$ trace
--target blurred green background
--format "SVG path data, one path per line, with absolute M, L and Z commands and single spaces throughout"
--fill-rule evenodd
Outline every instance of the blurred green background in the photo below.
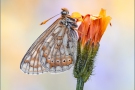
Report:
M 134 90 L 134 0 L 1 0 L 1 90 L 75 90 L 76 86 L 76 80 L 73 76 L 72 68 L 66 72 L 58 74 L 53 74 L 47 73 L 40 75 L 28 75 L 23 73 L 20 69 L 20 63 L 24 55 L 28 49 L 39 35 L 60 16 L 58 16 L 51 20 L 46 24 L 42 26 L 39 25 L 41 22 L 61 12 L 61 8 L 65 7 L 69 9 L 70 13 L 74 12 L 78 12 L 83 15 L 88 14 L 98 15 L 101 8 L 107 9 L 107 15 L 110 15 L 112 17 L 111 24 L 112 22 L 112 27 L 109 26 L 104 34 L 102 39 L 100 43 L 100 48 L 98 54 L 96 58 L 95 67 L 93 74 L 84 87 L 84 90 Z

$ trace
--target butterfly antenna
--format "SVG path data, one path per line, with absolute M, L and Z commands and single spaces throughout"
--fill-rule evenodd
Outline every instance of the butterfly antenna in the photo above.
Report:
M 59 15 L 59 14 L 56 15 L 42 22 L 40 25 L 46 24 L 46 22 L 47 22 L 51 19 Z

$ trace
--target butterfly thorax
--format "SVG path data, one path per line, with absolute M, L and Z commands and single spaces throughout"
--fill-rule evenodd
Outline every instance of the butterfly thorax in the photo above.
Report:
M 69 14 L 69 13 L 68 9 L 64 8 L 62 8 L 61 17 L 62 17 L 61 24 L 66 25 L 66 27 L 70 28 L 68 29 L 73 28 L 77 28 L 76 20 L 72 18 L 71 17 Z
M 60 23 L 64 25 L 68 28 L 70 29 L 77 28 L 77 24 L 75 19 L 71 18 L 68 14 L 68 16 L 63 18 L 63 16 L 61 22 Z

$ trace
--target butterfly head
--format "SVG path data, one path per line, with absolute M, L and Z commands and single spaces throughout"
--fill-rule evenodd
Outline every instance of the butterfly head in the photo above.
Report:
M 64 17 L 64 15 L 68 15 L 69 13 L 68 9 L 64 8 L 62 8 L 62 11 L 61 13 Z

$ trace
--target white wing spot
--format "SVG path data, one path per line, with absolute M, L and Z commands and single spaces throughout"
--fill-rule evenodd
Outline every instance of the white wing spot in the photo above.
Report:
M 59 66 L 56 67 L 56 72 L 62 72 L 62 68 Z
M 47 62 L 46 66 L 49 70 L 50 67 L 50 64 L 48 63 Z
M 44 57 L 43 56 L 41 62 L 42 60 L 42 64 L 45 64 L 46 62 L 46 58 Z
M 47 40 L 46 42 L 50 42 L 53 38 L 53 36 L 50 36 Z
M 34 60 L 31 60 L 30 62 L 30 66 L 33 66 L 34 62 Z
M 33 59 L 36 55 L 37 53 L 37 52 L 36 50 L 32 56 Z
M 66 66 L 63 66 L 63 71 L 69 70 L 67 69 L 70 67 Z
M 48 71 L 53 72 L 55 72 L 55 68 L 53 67 Z
M 31 56 L 28 56 L 26 60 L 30 60 Z
M 43 50 L 41 50 L 40 55 L 43 56 Z
M 74 65 L 72 64 L 70 64 L 69 67 L 70 68 Z
M 29 74 L 33 74 L 33 67 L 30 67 L 29 72 Z

